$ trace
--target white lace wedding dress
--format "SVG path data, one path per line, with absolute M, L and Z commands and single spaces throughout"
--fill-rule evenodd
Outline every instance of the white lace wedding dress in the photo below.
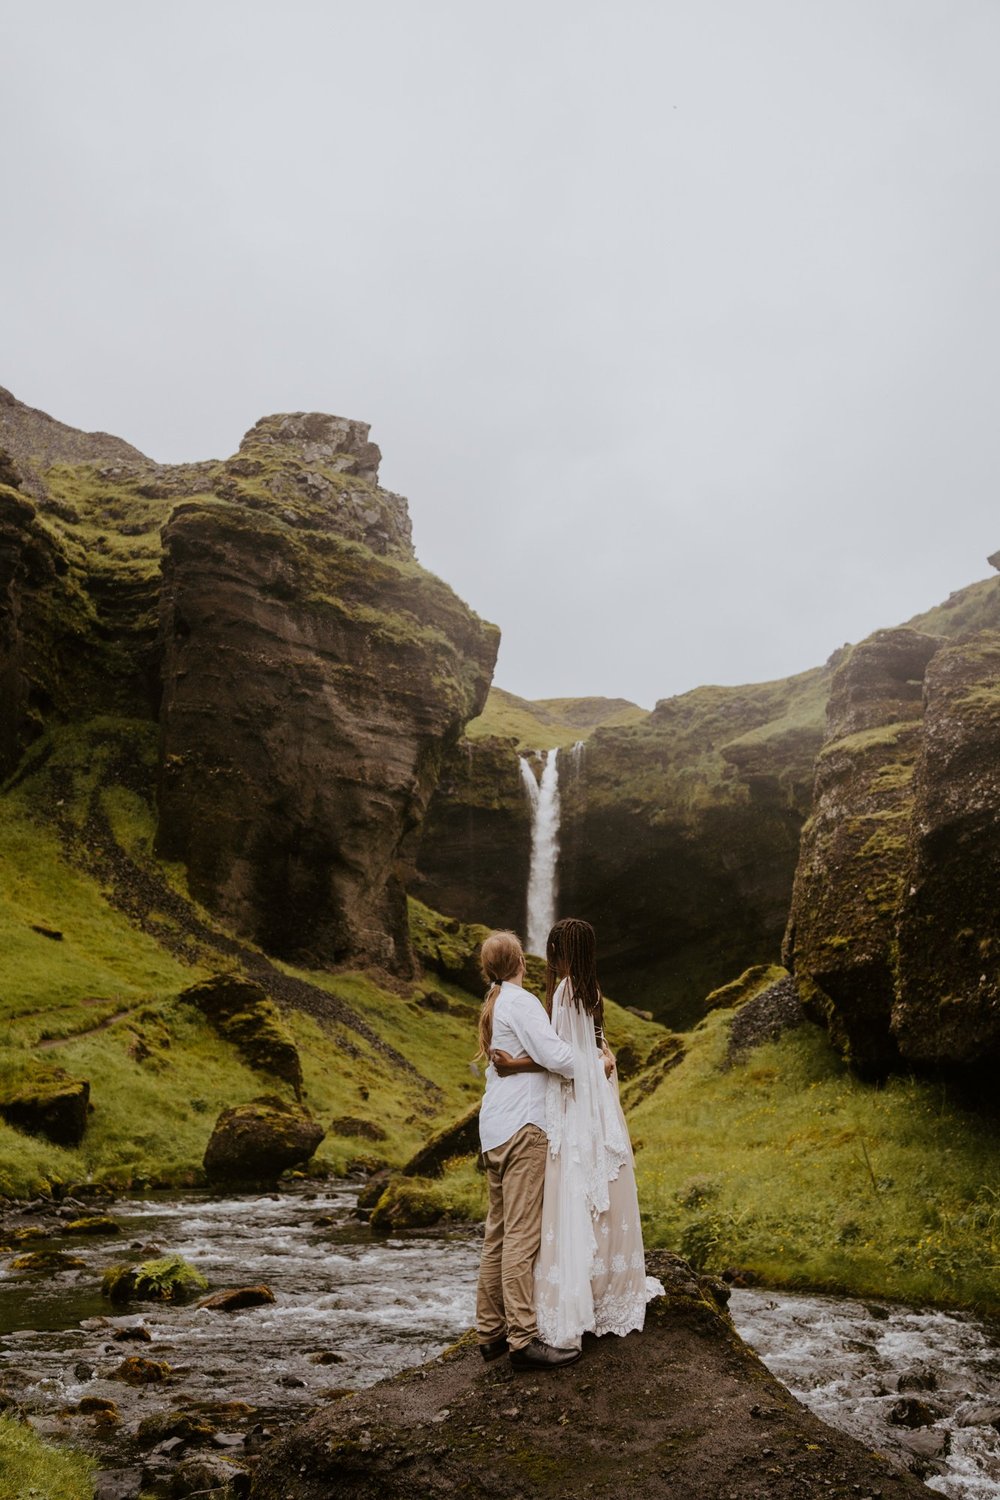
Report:
M 569 1083 L 550 1073 L 547 1081 L 546 1124 L 549 1143 L 545 1178 L 541 1246 L 535 1267 L 535 1304 L 540 1339 L 554 1347 L 580 1347 L 583 1332 L 626 1334 L 643 1327 L 647 1300 L 664 1292 L 661 1283 L 646 1276 L 632 1150 L 618 1095 L 617 1076 L 606 1079 L 592 1017 L 573 1003 L 566 979 L 554 993 L 551 1021 L 561 1038 L 573 1046 L 575 1079 Z

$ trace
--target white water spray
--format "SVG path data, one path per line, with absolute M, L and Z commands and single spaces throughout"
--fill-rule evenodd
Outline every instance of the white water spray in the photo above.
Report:
M 539 782 L 527 756 L 519 756 L 522 777 L 531 805 L 531 850 L 527 899 L 527 950 L 544 956 L 548 933 L 555 919 L 556 883 L 560 805 L 558 782 L 558 749 L 550 749 L 544 753 L 542 773 Z

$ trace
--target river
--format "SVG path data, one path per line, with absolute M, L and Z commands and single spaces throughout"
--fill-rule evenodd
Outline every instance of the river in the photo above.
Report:
M 238 1456 L 321 1401 L 432 1357 L 472 1324 L 478 1240 L 472 1232 L 378 1240 L 353 1215 L 357 1184 L 333 1183 L 321 1187 L 224 1198 L 195 1193 L 115 1202 L 111 1211 L 123 1233 L 86 1238 L 52 1235 L 44 1248 L 63 1247 L 84 1260 L 84 1266 L 46 1273 L 14 1272 L 7 1256 L 0 1271 L 0 1366 L 6 1387 L 43 1433 L 90 1449 L 108 1469 L 144 1469 L 144 1484 L 172 1462 L 170 1447 L 141 1448 L 134 1434 L 141 1418 L 170 1409 L 205 1408 L 219 1431 L 215 1446 Z M 903 1454 L 922 1447 L 930 1487 L 953 1500 L 983 1500 L 1000 1490 L 1000 1343 L 1000 1331 L 961 1315 L 840 1299 L 752 1290 L 734 1291 L 731 1308 L 736 1326 L 778 1377 L 821 1417 L 884 1452 Z M 113 1310 L 98 1292 L 102 1270 L 111 1263 L 155 1252 L 180 1254 L 199 1268 L 214 1289 L 265 1282 L 276 1302 L 233 1314 L 144 1303 Z M 131 1354 L 170 1363 L 170 1382 L 133 1388 L 109 1376 Z M 73 1410 L 82 1397 L 113 1399 L 121 1424 L 103 1432 Z M 933 1423 L 914 1431 L 894 1424 L 901 1400 L 930 1407 Z M 150 1342 L 117 1342 L 114 1333 L 141 1323 Z M 925 1388 L 898 1391 L 901 1377 Z

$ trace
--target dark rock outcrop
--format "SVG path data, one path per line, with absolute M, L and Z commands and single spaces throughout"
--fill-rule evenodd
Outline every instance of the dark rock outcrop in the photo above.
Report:
M 939 650 L 926 673 L 922 751 L 913 786 L 913 807 L 898 923 L 898 977 L 891 1027 L 904 1057 L 915 1063 L 994 1066 L 1000 1057 L 1000 685 L 1000 632 L 985 632 Z
M 436 1360 L 326 1407 L 262 1452 L 250 1493 L 261 1500 L 411 1500 L 472 1491 L 499 1497 L 599 1494 L 624 1500 L 643 1495 L 724 1496 L 731 1500 L 794 1500 L 812 1493 L 879 1494 L 887 1500 L 926 1494 L 925 1488 L 843 1433 L 835 1432 L 801 1406 L 739 1339 L 717 1301 L 718 1286 L 675 1257 L 659 1256 L 654 1265 L 668 1292 L 649 1306 L 644 1333 L 586 1341 L 583 1360 L 546 1376 L 512 1375 L 506 1359 L 484 1368 L 471 1335 Z
M 805 828 L 784 952 L 804 998 L 858 1068 L 877 1075 L 905 1062 L 980 1070 L 1000 1056 L 1000 909 L 995 901 L 1000 859 L 1000 631 L 984 630 L 947 641 L 904 628 L 880 632 L 853 650 L 837 671 L 830 703 L 829 736 L 817 763 L 814 810 Z M 990 609 L 989 595 L 979 601 L 979 610 Z
M 454 1158 L 477 1154 L 480 1149 L 478 1126 L 480 1100 L 457 1120 L 434 1135 L 402 1168 L 403 1176 L 439 1176 L 443 1171 L 446 1163 Z
M 192 892 L 238 932 L 279 956 L 313 964 L 360 957 L 408 973 L 411 967 L 403 880 L 413 840 L 439 772 L 442 754 L 486 696 L 498 634 L 484 625 L 439 581 L 394 557 L 380 557 L 317 527 L 310 532 L 243 509 L 191 502 L 177 508 L 164 532 L 162 744 L 157 852 L 186 863 Z
M 41 1135 L 58 1145 L 75 1147 L 82 1140 L 87 1124 L 90 1091 L 89 1081 L 72 1077 L 58 1066 L 35 1068 L 30 1074 L 8 1086 L 0 1096 L 0 1116 L 10 1125 L 29 1134 Z
M 640 724 L 596 731 L 561 779 L 562 811 L 559 908 L 593 921 L 600 935 L 602 981 L 620 1000 L 647 1008 L 668 1025 L 689 1026 L 701 1015 L 703 996 L 749 965 L 775 962 L 786 920 L 802 825 L 809 805 L 814 757 L 822 741 L 822 723 L 830 671 L 822 668 L 786 681 L 738 688 L 703 688 L 660 703 Z
M 922 744 L 921 711 L 923 674 L 940 641 L 907 628 L 881 631 L 855 648 L 839 666 L 832 685 L 828 714 L 828 738 L 817 761 L 813 808 L 803 834 L 785 943 L 786 961 L 796 972 L 804 999 L 858 1069 L 878 1073 L 898 1063 L 898 1052 L 890 1027 L 895 988 L 894 946 L 912 803 L 912 777 Z
M 234 975 L 217 975 L 181 992 L 179 1000 L 193 1005 L 223 1038 L 235 1045 L 251 1066 L 290 1083 L 299 1095 L 302 1083 L 302 1068 L 297 1048 L 275 1005 L 261 985 Z
M 231 460 L 160 466 L 120 439 L 76 431 L 0 392 L 0 444 L 8 458 L 0 476 L 0 778 L 11 774 L 45 726 L 103 716 L 160 721 L 158 853 L 186 864 L 192 893 L 239 933 L 279 956 L 303 962 L 372 961 L 405 973 L 411 968 L 403 891 L 419 828 L 444 756 L 485 699 L 500 636 L 414 560 L 406 501 L 377 484 L 379 455 L 365 424 L 314 412 L 264 417 L 248 432 Z
M 249 1103 L 224 1110 L 216 1122 L 205 1153 L 204 1164 L 206 1174 L 211 1182 L 273 1183 L 287 1168 L 306 1164 L 324 1138 L 325 1132 L 305 1108 L 275 1096 L 263 1096 Z
M 488 737 L 462 741 L 447 757 L 421 833 L 413 892 L 430 906 L 462 921 L 486 923 L 491 928 L 524 930 L 531 841 L 531 809 L 520 772 L 515 740 L 507 738 Z

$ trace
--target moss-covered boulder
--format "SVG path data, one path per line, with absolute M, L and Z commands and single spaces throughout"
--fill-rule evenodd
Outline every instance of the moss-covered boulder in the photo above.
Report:
M 455 1158 L 479 1153 L 480 1147 L 478 1124 L 480 1105 L 479 1100 L 458 1119 L 435 1134 L 402 1168 L 403 1175 L 409 1177 L 417 1176 L 432 1177 L 441 1175 L 447 1162 Z
M 433 910 L 411 897 L 409 904 L 410 933 L 414 951 L 422 967 L 481 1000 L 487 989 L 479 962 L 480 945 L 492 929 L 480 923 L 462 922 Z M 545 996 L 546 973 L 544 960 L 529 954 L 526 958 L 525 987 L 540 998 Z
M 262 1096 L 246 1104 L 228 1108 L 221 1113 L 215 1125 L 204 1156 L 204 1166 L 207 1177 L 214 1183 L 252 1183 L 275 1182 L 284 1170 L 306 1164 L 324 1137 L 325 1131 L 304 1107 L 275 1096 Z
M 180 1000 L 195 1007 L 224 1039 L 232 1043 L 251 1066 L 290 1083 L 298 1095 L 301 1091 L 302 1077 L 301 1062 L 293 1036 L 283 1021 L 277 1008 L 260 984 L 234 975 L 217 975 L 188 988 L 179 995 Z
M 107 1379 L 116 1380 L 135 1387 L 159 1383 L 168 1380 L 171 1368 L 168 1362 L 156 1361 L 139 1356 L 129 1356 L 107 1375 Z
M 387 1234 L 406 1229 L 427 1228 L 441 1223 L 447 1216 L 447 1208 L 434 1189 L 434 1185 L 426 1180 L 412 1178 L 392 1177 L 384 1189 L 371 1215 L 370 1224 L 373 1232 Z
M 77 1146 L 83 1138 L 87 1124 L 90 1089 L 89 1080 L 71 1077 L 65 1070 L 56 1066 L 36 1066 L 0 1092 L 0 1117 L 8 1124 L 29 1134 L 43 1136 L 59 1146 Z
M 135 1299 L 173 1303 L 184 1302 L 207 1288 L 208 1282 L 196 1268 L 180 1256 L 174 1255 L 149 1260 L 135 1265 L 113 1265 L 104 1272 L 101 1289 L 103 1295 L 116 1304 Z

